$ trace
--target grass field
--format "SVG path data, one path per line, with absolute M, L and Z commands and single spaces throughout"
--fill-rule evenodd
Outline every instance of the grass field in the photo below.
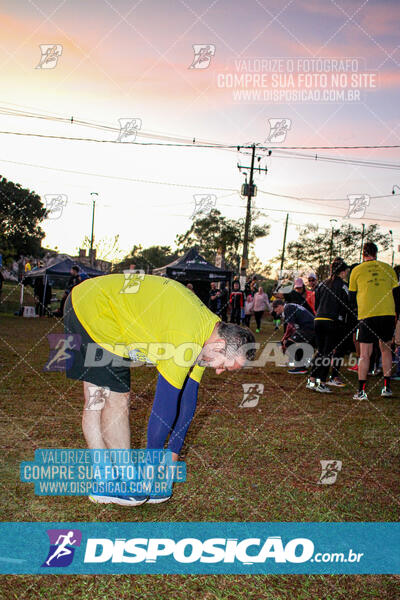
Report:
M 19 461 L 32 459 L 36 448 L 85 446 L 80 424 L 82 401 L 81 384 L 68 380 L 60 373 L 45 374 L 42 370 L 48 356 L 47 334 L 63 331 L 57 319 L 24 319 L 1 313 L 0 318 L 1 409 L 1 477 L 0 514 L 3 521 L 397 521 L 399 513 L 399 464 L 400 384 L 394 383 L 395 398 L 380 398 L 380 381 L 373 377 L 369 383 L 369 401 L 360 403 L 351 399 L 357 384 L 354 374 L 344 371 L 347 387 L 328 396 L 304 390 L 305 376 L 289 376 L 285 369 L 270 363 L 265 367 L 217 376 L 207 370 L 200 389 L 198 410 L 187 438 L 182 457 L 187 463 L 187 482 L 175 485 L 174 496 L 170 502 L 157 506 L 145 505 L 139 508 L 93 505 L 86 498 L 35 497 L 32 485 L 19 482 Z M 0 581 L 0 598 L 24 600 L 29 598 L 146 599 L 292 599 L 395 599 L 400 597 L 400 578 L 391 576 L 68 576 L 3 576 Z M 147 418 L 150 412 L 156 379 L 154 368 L 134 368 L 131 398 L 132 447 L 144 447 Z M 335 485 L 317 485 L 321 471 L 319 460 L 341 460 L 343 465 Z M 243 394 L 242 383 L 264 383 L 264 393 L 255 408 L 239 408 Z M 262 343 L 275 339 L 271 324 L 265 323 L 262 333 L 256 339 Z

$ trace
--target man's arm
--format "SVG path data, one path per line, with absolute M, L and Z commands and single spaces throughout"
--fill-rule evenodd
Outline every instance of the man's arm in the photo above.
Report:
M 349 291 L 349 305 L 351 312 L 355 313 L 357 316 L 357 295 L 356 291 Z
M 397 318 L 399 318 L 400 310 L 400 287 L 398 286 L 394 288 L 393 287 L 392 292 L 395 304 L 395 310 Z
M 316 287 L 315 292 L 315 304 L 314 302 L 315 310 L 315 314 L 317 311 L 319 306 L 320 300 L 320 295 L 321 291 L 320 288 L 321 284 L 320 284 Z
M 295 323 L 295 316 L 296 310 L 293 305 L 289 303 L 285 305 L 284 311 L 284 315 L 285 323 L 289 324 L 290 323 L 294 325 Z
M 170 431 L 171 433 L 168 445 L 168 449 L 179 455 L 188 429 L 193 418 L 197 403 L 197 399 L 199 382 L 190 376 L 186 380 L 182 390 L 173 386 L 159 373 L 153 407 L 148 423 L 147 440 L 147 448 L 154 449 L 159 449 L 163 448 Z M 200 373 L 195 372 L 194 377 L 201 378 Z
M 349 285 L 349 306 L 352 312 L 354 312 L 357 316 L 357 280 L 356 276 L 355 269 L 353 269 L 350 276 Z

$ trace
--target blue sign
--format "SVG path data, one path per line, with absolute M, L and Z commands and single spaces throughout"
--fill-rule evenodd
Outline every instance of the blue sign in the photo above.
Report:
M 174 462 L 171 450 L 125 449 L 36 449 L 34 461 L 24 461 L 20 463 L 20 478 L 22 482 L 33 483 L 36 495 L 54 496 L 58 495 L 65 496 L 115 494 L 154 496 L 163 495 L 168 496 L 172 494 L 173 483 L 186 481 L 186 464 L 182 461 Z
M 247 523 L 225 522 L 212 523 L 186 522 L 97 522 L 53 523 L 16 522 L 0 524 L 0 573 L 5 574 L 202 574 L 400 574 L 400 523 L 301 523 L 259 522 Z M 143 508 L 129 507 L 122 510 L 144 510 Z

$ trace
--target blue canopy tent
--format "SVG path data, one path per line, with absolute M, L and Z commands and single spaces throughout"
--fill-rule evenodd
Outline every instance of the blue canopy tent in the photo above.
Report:
M 20 302 L 22 308 L 23 302 L 23 290 L 24 284 L 30 284 L 32 285 L 37 278 L 42 277 L 44 286 L 44 297 L 45 295 L 47 286 L 49 281 L 59 280 L 67 282 L 71 275 L 70 271 L 72 266 L 79 266 L 79 275 L 84 279 L 105 275 L 105 273 L 101 271 L 85 265 L 76 260 L 66 257 L 68 258 L 54 259 L 46 267 L 34 269 L 26 273 L 21 288 L 21 297 Z
M 207 261 L 204 257 L 200 255 L 196 247 L 189 250 L 185 255 L 166 265 L 164 267 L 153 269 L 152 274 L 154 275 L 165 276 L 182 282 L 203 281 L 229 281 L 232 274 L 231 271 L 219 268 Z
M 197 247 L 194 247 L 181 257 L 163 267 L 153 269 L 152 274 L 167 277 L 176 280 L 184 284 L 192 283 L 195 292 L 205 304 L 208 304 L 210 285 L 211 282 L 224 282 L 229 284 L 232 274 L 231 270 L 225 270 L 218 267 L 207 261 L 198 251 Z

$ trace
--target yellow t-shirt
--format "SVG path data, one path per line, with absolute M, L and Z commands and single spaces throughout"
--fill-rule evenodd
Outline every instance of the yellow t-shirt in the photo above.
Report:
M 386 263 L 375 260 L 365 261 L 353 269 L 350 276 L 349 289 L 350 292 L 357 292 L 358 320 L 378 316 L 395 315 L 395 305 L 392 290 L 399 285 L 397 277 L 393 268 Z
M 176 281 L 167 278 L 137 273 L 135 274 L 113 274 L 86 280 L 74 287 L 71 293 L 72 305 L 79 320 L 93 340 L 104 348 L 117 355 L 141 361 L 149 360 L 156 365 L 157 369 L 170 384 L 181 389 L 188 373 L 199 354 L 204 343 L 210 336 L 220 318 L 210 311 L 192 291 Z M 199 383 L 205 368 L 195 365 L 189 376 Z

